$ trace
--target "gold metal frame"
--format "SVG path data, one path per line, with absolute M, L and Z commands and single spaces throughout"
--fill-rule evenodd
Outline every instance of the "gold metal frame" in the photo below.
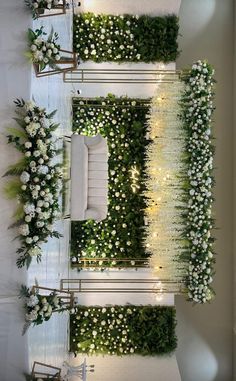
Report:
M 152 69 L 154 70 L 146 69 L 77 69 L 75 70 L 69 70 L 63 74 L 63 81 L 66 83 L 92 83 L 123 84 L 143 84 L 147 83 L 151 84 L 162 83 L 171 83 L 179 81 L 181 71 L 171 70 L 164 70 Z
M 39 65 L 34 63 L 33 65 L 35 71 L 36 77 L 42 77 L 49 76 L 57 74 L 64 73 L 69 70 L 75 70 L 77 66 L 77 56 L 75 52 L 70 51 L 62 49 L 60 49 L 60 52 L 68 54 L 68 59 L 66 59 L 62 57 L 56 64 L 58 67 L 55 69 L 46 70 L 40 71 L 39 69 Z M 62 65 L 67 65 L 67 67 L 62 67 L 64 66 Z
M 35 293 L 37 289 L 38 293 L 41 290 L 45 291 L 56 292 L 62 301 L 64 306 L 68 309 L 72 309 L 74 307 L 75 301 L 74 293 L 71 291 L 59 289 L 52 288 L 40 286 L 38 285 L 34 285 L 31 290 L 34 294 Z M 60 309 L 56 309 L 52 311 L 54 312 L 58 312 L 62 310 Z M 45 295 L 47 295 L 46 293 Z
M 74 268 L 102 268 L 106 267 L 113 268 L 149 268 L 150 266 L 149 262 L 149 258 L 145 259 L 141 258 L 123 258 L 117 259 L 119 258 L 92 258 L 85 257 L 78 259 L 79 260 L 75 263 L 76 262 L 71 262 L 71 267 Z M 114 262 L 113 261 L 117 263 L 111 266 L 109 264 L 107 267 L 106 263 Z M 102 261 L 103 263 L 101 264 L 98 263 Z M 136 262 L 133 265 L 132 262 Z
M 42 18 L 46 17 L 62 15 L 66 14 L 66 0 L 61 0 L 61 4 L 59 4 L 56 6 L 55 6 L 50 10 L 46 10 L 46 14 L 44 9 L 40 8 L 37 11 L 36 9 L 37 16 L 38 18 Z
M 61 368 L 56 367 L 54 366 L 39 362 L 35 361 L 33 365 L 32 370 L 31 377 L 36 380 L 40 378 L 41 379 L 49 379 L 53 381 L 62 381 L 61 374 Z M 45 372 L 36 369 L 41 367 L 46 367 Z M 51 373 L 47 372 L 47 370 L 51 369 L 52 371 Z M 55 371 L 55 374 L 53 374 L 53 371 Z
M 73 97 L 72 100 L 72 107 L 77 106 L 77 102 L 79 105 L 82 100 L 84 104 L 80 106 L 84 107 L 103 108 L 109 109 L 110 108 L 114 107 L 114 105 L 123 109 L 132 107 L 133 108 L 146 108 L 150 107 L 151 99 L 151 98 L 138 99 L 138 104 L 134 105 L 136 106 L 131 106 L 126 104 L 122 104 L 123 99 L 120 99 L 120 103 L 116 101 L 115 103 L 107 104 L 103 105 L 98 103 L 98 98 L 80 97 Z
M 61 290 L 65 290 L 70 291 L 74 293 L 117 293 L 148 294 L 181 294 L 184 288 L 182 282 L 173 281 L 166 279 L 102 279 L 98 279 L 94 278 L 92 279 L 61 279 Z M 139 287 L 142 285 L 146 286 L 148 287 Z M 110 285 L 112 286 L 105 286 Z

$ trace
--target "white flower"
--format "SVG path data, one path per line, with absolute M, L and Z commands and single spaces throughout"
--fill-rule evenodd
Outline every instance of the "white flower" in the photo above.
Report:
M 49 171 L 49 170 L 48 166 L 44 165 L 42 165 L 38 168 L 37 172 L 40 174 L 46 175 Z
M 30 142 L 25 142 L 25 147 L 28 149 L 32 147 L 32 143 Z
M 28 308 L 29 307 L 33 307 L 37 305 L 39 301 L 38 297 L 35 295 L 30 295 L 29 299 L 27 303 Z
M 32 310 L 34 311 L 32 311 L 28 314 L 26 314 L 26 321 L 32 322 L 36 320 L 37 320 L 38 315 L 36 311 Z
M 29 234 L 29 228 L 28 224 L 24 224 L 20 226 L 19 229 L 19 234 L 24 236 L 28 236 Z
M 24 108 L 25 106 L 26 111 L 33 111 L 36 105 L 35 104 L 33 101 L 29 101 L 25 102 Z
M 24 184 L 25 184 L 30 180 L 30 176 L 28 172 L 24 171 L 23 171 L 20 177 L 21 182 Z
M 37 256 L 41 253 L 41 249 L 37 246 L 36 246 L 32 248 L 28 251 L 29 255 L 33 257 L 33 256 Z
M 24 206 L 24 210 L 26 214 L 29 214 L 35 211 L 35 207 L 34 204 L 30 203 L 26 203 Z

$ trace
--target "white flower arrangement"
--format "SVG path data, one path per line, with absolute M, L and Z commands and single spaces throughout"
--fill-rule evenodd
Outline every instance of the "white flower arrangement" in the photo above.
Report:
M 50 10 L 56 7 L 60 4 L 61 4 L 60 0 L 25 0 L 25 4 L 29 7 L 32 13 L 33 19 L 37 19 L 39 15 L 39 14 L 44 12 L 44 10 Z
M 190 300 L 196 303 L 204 303 L 211 300 L 214 294 L 211 284 L 212 283 L 214 270 L 213 267 L 215 260 L 213 253 L 213 244 L 214 240 L 210 234 L 214 224 L 211 214 L 213 200 L 212 189 L 214 181 L 212 174 L 213 168 L 213 160 L 214 148 L 212 143 L 211 128 L 211 118 L 213 110 L 213 86 L 214 82 L 213 78 L 214 72 L 213 68 L 205 61 L 198 61 L 192 65 L 191 70 L 184 75 L 185 89 L 181 100 L 182 112 L 181 116 L 186 134 L 186 152 L 187 156 L 185 160 L 187 167 L 187 175 L 186 182 L 184 186 L 184 199 L 187 203 L 186 208 L 183 212 L 183 216 L 185 229 L 184 236 L 187 240 L 186 253 L 183 253 L 183 260 L 189 259 L 189 263 L 187 271 L 188 274 L 186 283 L 188 290 L 188 296 Z
M 34 31 L 32 29 L 28 29 L 28 41 L 29 51 L 25 53 L 27 57 L 31 60 L 33 64 L 37 64 L 39 68 L 39 71 L 43 71 L 48 65 L 51 68 L 57 68 L 57 63 L 61 60 L 60 50 L 60 46 L 57 42 L 58 38 L 58 34 L 53 32 L 53 28 L 46 40 L 42 37 L 47 34 L 44 31 L 42 26 L 41 28 Z M 31 126 L 32 131 L 38 128 L 35 124 Z
M 13 198 L 17 197 L 20 204 L 15 215 L 16 222 L 11 227 L 18 227 L 18 235 L 22 246 L 16 252 L 21 255 L 17 260 L 18 267 L 29 266 L 33 257 L 40 261 L 41 259 L 41 244 L 47 241 L 49 237 L 60 237 L 59 233 L 53 230 L 52 226 L 56 218 L 60 215 L 59 200 L 62 184 L 62 173 L 60 164 L 53 163 L 52 160 L 61 151 L 56 148 L 54 143 L 53 132 L 59 125 L 53 123 L 52 118 L 55 113 L 47 114 L 45 110 L 39 107 L 33 102 L 26 102 L 23 100 L 16 100 L 18 118 L 14 118 L 22 129 L 9 128 L 8 143 L 13 143 L 18 150 L 23 154 L 22 160 L 15 165 L 11 166 L 5 175 L 19 176 L 19 180 L 9 182 L 5 190 L 8 197 Z
M 25 325 L 23 329 L 23 335 L 31 324 L 36 325 L 42 324 L 44 321 L 48 321 L 51 317 L 53 312 L 57 311 L 61 312 L 68 309 L 63 306 L 63 302 L 56 292 L 52 292 L 48 295 L 41 295 L 38 290 L 33 288 L 31 290 L 24 285 L 22 285 L 20 291 L 19 299 L 20 298 L 24 299 L 25 319 Z

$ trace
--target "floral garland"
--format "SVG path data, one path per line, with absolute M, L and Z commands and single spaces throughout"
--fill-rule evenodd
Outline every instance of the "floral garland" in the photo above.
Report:
M 94 354 L 123 355 L 130 355 L 134 354 L 149 355 L 168 353 L 172 351 L 176 348 L 177 340 L 175 334 L 175 310 L 173 307 L 161 306 L 137 306 L 130 305 L 126 306 L 90 307 L 81 306 L 77 307 L 75 314 L 71 315 L 71 327 L 70 331 L 71 335 L 70 346 L 70 350 L 76 353 L 80 353 L 92 355 Z
M 41 10 L 50 10 L 60 4 L 60 0 L 25 0 L 25 4 L 30 8 L 33 16 L 33 19 L 37 19 Z
M 48 295 L 40 295 L 38 290 L 31 289 L 31 290 L 24 285 L 22 285 L 20 291 L 19 299 L 20 298 L 24 299 L 25 319 L 26 323 L 24 327 L 23 334 L 28 329 L 31 324 L 36 325 L 41 325 L 44 321 L 48 321 L 51 317 L 54 311 L 63 311 L 63 303 L 61 299 L 56 292 L 52 292 Z
M 44 70 L 48 66 L 51 68 L 57 68 L 56 63 L 60 61 L 61 58 L 60 53 L 60 45 L 55 42 L 58 40 L 58 34 L 53 32 L 53 28 L 47 39 L 44 39 L 41 37 L 47 34 L 43 31 L 43 27 L 39 28 L 34 31 L 32 29 L 28 29 L 28 43 L 30 50 L 25 54 L 33 63 L 38 65 L 40 71 Z
M 175 61 L 178 55 L 178 46 L 177 42 L 178 32 L 178 18 L 173 15 L 158 17 L 127 15 L 106 15 L 102 14 L 96 15 L 92 13 L 80 13 L 74 16 L 74 50 L 79 53 L 80 58 L 84 61 L 88 60 L 92 60 L 96 62 L 103 62 L 107 61 L 124 62 L 130 61 L 135 62 L 149 62 L 162 61 L 164 62 Z
M 187 175 L 183 190 L 184 194 L 185 207 L 182 212 L 185 230 L 183 235 L 187 242 L 186 249 L 182 254 L 182 260 L 188 263 L 188 273 L 186 281 L 189 299 L 197 303 L 204 303 L 212 298 L 214 293 L 211 286 L 214 271 L 213 266 L 215 260 L 212 247 L 214 240 L 211 236 L 211 231 L 214 225 L 211 215 L 213 199 L 212 190 L 214 180 L 212 175 L 213 167 L 213 160 L 214 148 L 212 143 L 211 122 L 211 118 L 213 111 L 213 81 L 214 70 L 211 65 L 204 61 L 196 61 L 190 70 L 183 75 L 183 80 L 185 84 L 185 89 L 182 96 L 181 103 L 182 110 L 181 117 L 186 138 L 186 154 L 185 159 Z
M 108 196 L 109 202 L 108 215 L 106 219 L 100 222 L 90 220 L 85 222 L 72 222 L 71 244 L 72 264 L 80 265 L 82 259 L 89 259 L 88 267 L 94 267 L 96 263 L 100 268 L 117 267 L 137 267 L 136 259 L 141 259 L 143 265 L 149 256 L 146 252 L 143 244 L 145 199 L 143 195 L 145 170 L 145 151 L 149 141 L 146 136 L 147 129 L 146 118 L 149 108 L 149 102 L 125 97 L 117 98 L 110 94 L 108 97 L 89 100 L 74 99 L 73 110 L 74 114 L 73 131 L 85 135 L 94 135 L 100 133 L 107 138 L 110 154 L 108 163 L 109 167 L 109 189 Z M 129 263 L 125 262 L 121 259 L 130 259 Z
M 19 176 L 19 178 L 11 181 L 6 185 L 5 192 L 8 197 L 13 199 L 17 198 L 20 204 L 14 216 L 16 220 L 12 227 L 18 226 L 19 238 L 21 242 L 21 246 L 17 251 L 20 256 L 17 260 L 17 266 L 22 268 L 25 264 L 29 267 L 32 257 L 36 257 L 38 262 L 41 260 L 41 244 L 48 241 L 48 237 L 60 237 L 59 233 L 53 230 L 53 224 L 55 220 L 60 214 L 59 201 L 58 199 L 62 185 L 62 172 L 59 164 L 53 164 L 52 159 L 62 151 L 56 149 L 54 143 L 53 132 L 59 126 L 52 121 L 55 111 L 50 114 L 46 113 L 45 109 L 38 107 L 33 101 L 15 100 L 18 116 L 15 120 L 21 128 L 9 128 L 8 143 L 12 143 L 25 156 L 15 165 L 11 166 L 5 175 Z

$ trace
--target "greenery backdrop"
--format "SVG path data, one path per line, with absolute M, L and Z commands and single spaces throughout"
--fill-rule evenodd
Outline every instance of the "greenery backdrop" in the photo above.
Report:
M 107 219 L 100 222 L 90 220 L 83 222 L 72 222 L 71 246 L 72 262 L 78 265 L 80 259 L 90 258 L 90 267 L 95 259 L 101 258 L 97 263 L 100 267 L 119 266 L 119 260 L 126 258 L 131 260 L 130 265 L 136 267 L 135 259 L 139 258 L 145 260 L 149 257 L 144 248 L 143 241 L 145 228 L 144 223 L 144 217 L 145 199 L 143 195 L 145 175 L 145 152 L 148 144 L 146 119 L 149 108 L 148 100 L 129 99 L 125 97 L 117 98 L 111 94 L 107 98 L 85 99 L 73 98 L 73 131 L 86 135 L 95 135 L 100 132 L 108 140 L 109 154 L 109 190 L 108 194 L 109 204 Z
M 162 61 L 164 62 L 175 61 L 178 55 L 178 46 L 177 41 L 179 25 L 177 16 L 171 15 L 160 17 L 125 15 L 113 16 L 115 15 L 96 15 L 92 13 L 81 13 L 74 16 L 74 49 L 83 61 L 90 60 L 97 62 L 111 61 L 122 62 L 130 61 L 139 62 L 151 62 Z
M 98 354 L 123 355 L 135 354 L 146 355 L 151 355 L 168 353 L 174 350 L 177 345 L 177 339 L 175 333 L 176 320 L 175 319 L 176 313 L 174 307 L 164 306 L 138 306 L 128 305 L 126 306 L 92 307 L 81 306 L 77 307 L 75 314 L 71 316 L 70 341 L 70 350 L 75 353 Z

